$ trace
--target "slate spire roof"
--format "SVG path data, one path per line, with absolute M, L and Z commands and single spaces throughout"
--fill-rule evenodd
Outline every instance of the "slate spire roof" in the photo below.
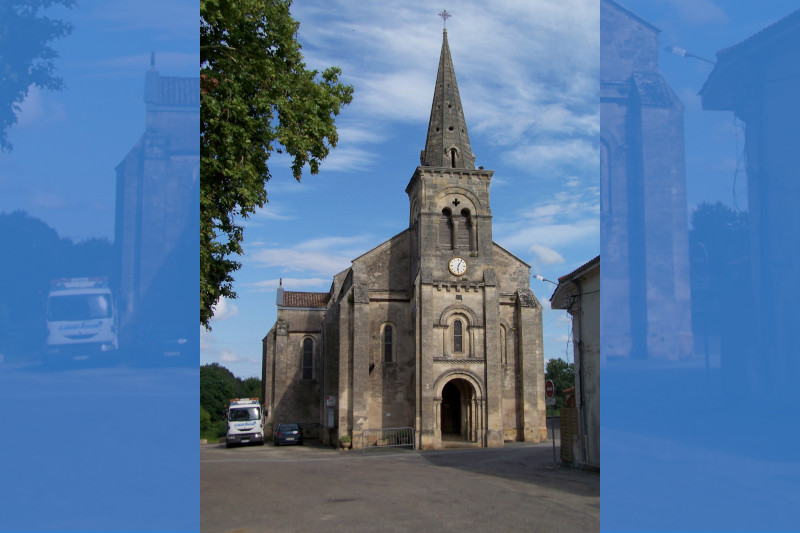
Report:
M 475 170 L 475 158 L 471 150 L 467 129 L 447 37 L 447 29 L 443 33 L 443 41 L 425 148 L 421 158 L 422 166 L 466 169 Z

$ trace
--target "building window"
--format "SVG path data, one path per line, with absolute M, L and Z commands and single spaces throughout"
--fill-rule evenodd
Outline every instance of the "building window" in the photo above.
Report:
M 474 250 L 473 241 L 473 222 L 470 211 L 467 209 L 463 209 L 458 219 L 457 249 L 468 250 Z
M 453 353 L 463 353 L 463 325 L 461 320 L 455 320 L 453 324 Z
M 309 380 L 313 379 L 313 340 L 307 337 L 303 342 L 302 369 L 302 380 Z
M 443 208 L 439 222 L 439 247 L 446 249 L 453 249 L 453 235 L 454 223 L 452 213 L 449 208 Z
M 384 329 L 383 336 L 383 344 L 384 362 L 388 363 L 393 361 L 392 345 L 393 343 L 392 335 L 393 331 L 391 326 L 387 325 Z

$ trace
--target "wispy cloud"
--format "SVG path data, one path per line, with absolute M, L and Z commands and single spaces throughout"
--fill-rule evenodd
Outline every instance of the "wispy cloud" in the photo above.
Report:
M 282 280 L 283 287 L 288 290 L 297 290 L 314 288 L 321 289 L 327 289 L 331 283 L 331 278 L 288 278 L 280 278 L 247 283 L 242 283 L 240 286 L 253 289 L 251 292 L 269 292 L 277 289 Z
M 200 344 L 201 362 L 204 364 L 215 362 L 222 363 L 227 367 L 234 370 L 237 375 L 241 374 L 236 371 L 236 367 L 243 368 L 252 368 L 260 365 L 260 361 L 258 357 L 245 357 L 240 354 L 238 350 L 232 348 L 226 343 L 220 342 L 213 333 L 205 330 L 202 326 L 200 329 Z M 253 351 L 259 354 L 259 350 L 256 346 Z
M 679 15 L 685 22 L 695 26 L 703 26 L 711 24 L 717 25 L 729 22 L 729 17 L 723 9 L 710 0 L 669 0 L 669 2 L 675 9 Z
M 530 246 L 529 250 L 537 255 L 541 264 L 548 265 L 563 264 L 565 261 L 562 255 L 554 250 L 545 246 L 538 244 L 534 244 Z
M 238 307 L 225 297 L 221 297 L 214 309 L 213 321 L 222 321 L 236 316 L 239 314 Z
M 18 110 L 16 110 L 17 120 L 15 127 L 22 128 L 44 125 L 55 121 L 64 119 L 66 115 L 63 104 L 57 101 L 53 93 L 48 94 L 34 86 L 29 88 L 27 96 L 20 105 Z
M 350 237 L 325 237 L 308 240 L 289 247 L 265 247 L 249 253 L 245 260 L 255 266 L 280 268 L 286 271 L 301 272 L 320 275 L 330 276 L 348 267 L 351 263 L 352 259 L 359 256 L 368 248 L 369 238 L 363 235 Z
M 510 156 L 519 167 L 595 164 L 598 155 L 592 141 L 599 130 L 596 80 L 599 62 L 599 11 L 594 0 L 534 0 L 527 2 L 504 0 L 489 5 L 475 0 L 467 0 L 452 9 L 453 18 L 448 21 L 449 41 L 470 132 L 484 136 Z M 363 144 L 372 142 L 369 137 L 387 128 L 387 121 L 427 123 L 441 41 L 433 37 L 440 23 L 432 6 L 423 0 L 369 4 L 337 1 L 296 3 L 292 10 L 301 22 L 300 35 L 307 63 L 317 69 L 334 64 L 342 67 L 344 80 L 355 85 L 354 103 L 343 112 L 343 119 L 358 121 L 358 136 L 340 143 L 344 153 L 333 169 L 364 169 L 376 159 L 363 157 Z M 559 135 L 556 142 L 541 141 Z

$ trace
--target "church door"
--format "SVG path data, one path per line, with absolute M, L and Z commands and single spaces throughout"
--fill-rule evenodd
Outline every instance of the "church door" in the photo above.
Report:
M 461 435 L 461 392 L 455 384 L 451 381 L 445 385 L 442 392 L 441 415 L 441 429 L 443 434 L 457 435 Z

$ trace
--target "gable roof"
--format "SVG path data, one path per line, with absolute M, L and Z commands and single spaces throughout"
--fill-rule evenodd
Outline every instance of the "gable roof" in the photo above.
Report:
M 573 279 L 584 273 L 589 270 L 596 265 L 600 263 L 600 257 L 599 255 L 585 263 L 568 274 L 565 275 L 558 278 L 560 284 L 561 283 Z
M 200 79 L 196 78 L 159 76 L 158 81 L 158 88 L 157 103 L 163 105 L 194 106 L 200 105 Z
M 319 292 L 305 292 L 283 291 L 283 302 L 281 305 L 284 307 L 307 308 L 326 308 L 330 296 L 330 292 L 321 293 Z

